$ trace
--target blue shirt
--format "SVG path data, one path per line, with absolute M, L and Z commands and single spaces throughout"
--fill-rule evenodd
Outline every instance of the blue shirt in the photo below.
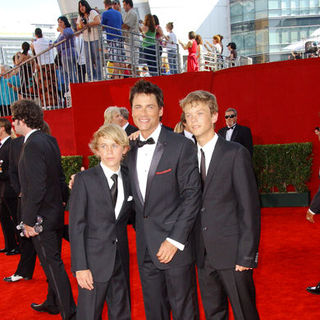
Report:
M 18 100 L 18 96 L 16 91 L 12 88 L 8 87 L 8 83 L 12 84 L 14 87 L 19 88 L 20 84 L 19 75 L 14 75 L 9 78 L 0 77 L 0 105 L 5 106 L 11 105 L 14 102 Z
M 119 39 L 122 34 L 121 29 L 123 23 L 122 16 L 120 12 L 111 8 L 109 8 L 109 9 L 104 12 L 103 12 L 102 16 L 101 23 L 104 26 L 108 26 L 113 27 L 111 28 L 106 27 L 103 29 L 107 32 L 106 39 L 108 40 Z M 112 29 L 113 28 L 120 29 L 121 30 L 116 30 Z
M 74 33 L 72 29 L 69 27 L 68 27 L 63 30 L 63 33 L 60 33 L 60 34 L 57 39 L 54 43 L 57 43 L 65 39 L 67 40 L 63 43 L 57 46 L 57 48 L 58 52 L 62 55 L 67 56 L 75 55 L 76 51 L 75 50 L 74 41 L 73 36 L 74 38 Z

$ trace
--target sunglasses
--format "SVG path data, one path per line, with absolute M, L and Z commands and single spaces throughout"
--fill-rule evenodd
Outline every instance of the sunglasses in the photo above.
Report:
M 229 119 L 231 119 L 237 116 L 234 114 L 230 115 L 225 115 L 225 119 L 231 118 Z

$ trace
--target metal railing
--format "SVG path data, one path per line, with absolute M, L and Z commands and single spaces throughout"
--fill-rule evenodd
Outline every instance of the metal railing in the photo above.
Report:
M 15 101 L 25 98 L 36 100 L 44 110 L 60 109 L 71 106 L 71 97 L 69 87 L 70 83 L 97 81 L 109 79 L 119 79 L 131 77 L 143 77 L 181 73 L 179 46 L 175 44 L 167 44 L 143 35 L 105 26 L 98 26 L 94 28 L 88 28 L 75 32 L 73 36 L 51 45 L 47 49 L 28 59 L 12 69 L 0 70 L 0 116 L 10 115 L 10 105 Z M 238 61 L 227 62 L 224 57 L 213 54 L 205 54 L 203 70 L 215 71 L 228 67 L 239 65 Z

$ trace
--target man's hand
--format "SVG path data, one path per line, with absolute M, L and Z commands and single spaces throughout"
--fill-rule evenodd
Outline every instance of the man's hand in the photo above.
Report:
M 239 272 L 250 270 L 254 268 L 251 268 L 238 265 L 235 266 L 235 271 L 241 271 Z
M 311 223 L 315 223 L 314 216 L 315 215 L 311 213 L 309 209 L 306 214 L 306 220 L 307 220 Z
M 75 175 L 77 174 L 72 174 L 74 175 L 71 175 L 68 186 L 71 191 L 72 188 L 74 183 Z M 81 171 L 85 171 L 85 168 L 82 166 L 80 170 Z
M 157 255 L 158 260 L 162 263 L 169 263 L 177 252 L 178 248 L 166 240 L 161 244 L 161 245 Z
M 82 270 L 76 271 L 76 278 L 78 283 L 81 288 L 89 290 L 93 290 L 94 288 L 93 283 L 93 279 L 91 271 L 88 269 L 86 270 Z
M 24 224 L 24 235 L 28 238 L 33 237 L 38 235 L 39 233 L 36 232 L 33 227 L 29 226 Z
M 128 137 L 130 141 L 131 140 L 135 140 L 139 137 L 140 131 L 139 130 L 133 133 Z

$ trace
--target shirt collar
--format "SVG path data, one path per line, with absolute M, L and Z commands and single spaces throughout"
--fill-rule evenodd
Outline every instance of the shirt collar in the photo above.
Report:
M 232 130 L 236 127 L 237 123 L 236 123 L 230 127 L 229 126 L 227 127 L 232 129 Z
M 1 146 L 3 146 L 6 141 L 6 140 L 10 138 L 10 136 L 8 136 L 6 137 L 0 141 L 1 142 Z
M 205 144 L 205 145 L 201 147 L 199 144 L 197 145 L 198 149 L 199 153 L 201 148 L 205 153 L 211 151 L 209 150 L 213 151 L 217 142 L 218 138 L 218 134 L 215 133 L 212 139 Z
M 143 137 L 140 133 L 139 137 L 141 141 L 145 141 L 150 138 L 154 138 L 152 139 L 156 142 L 154 143 L 157 144 L 160 134 L 161 130 L 161 127 L 160 122 L 158 126 L 156 129 L 155 129 L 149 137 L 146 138 L 148 139 L 143 138 Z
M 24 142 L 25 143 L 32 133 L 33 133 L 39 130 L 40 129 L 34 129 L 32 130 L 28 133 L 25 135 Z
M 100 164 L 106 177 L 110 179 L 112 178 L 110 177 L 114 174 L 118 174 L 119 177 L 120 175 L 121 170 L 121 166 L 120 165 L 119 169 L 115 172 L 106 166 L 101 162 L 100 163 Z
M 128 127 L 129 123 L 128 121 L 122 128 L 124 130 Z
M 193 134 L 190 132 L 186 130 L 184 130 L 184 133 L 185 137 L 190 138 L 188 139 L 193 138 Z

